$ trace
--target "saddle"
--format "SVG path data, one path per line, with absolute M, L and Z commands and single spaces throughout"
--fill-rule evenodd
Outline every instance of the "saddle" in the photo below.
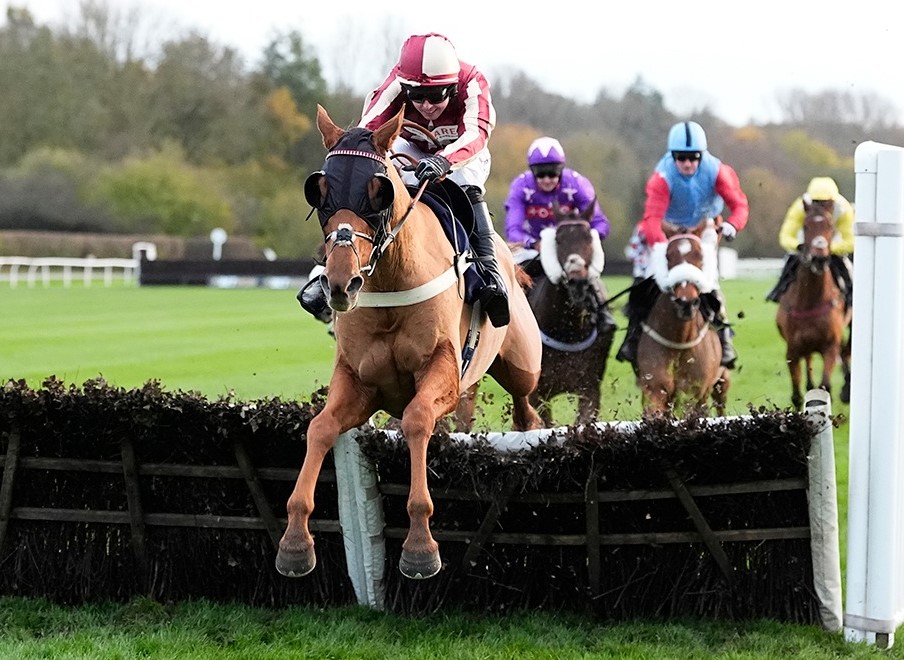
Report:
M 420 200 L 429 206 L 439 220 L 447 239 L 458 255 L 470 249 L 469 236 L 474 227 L 474 218 L 472 206 L 465 192 L 454 182 L 444 180 L 440 182 L 433 182 L 427 187 Z M 471 305 L 478 299 L 479 293 L 484 284 L 476 268 L 469 266 L 464 272 L 464 301 Z M 413 196 L 417 194 L 417 188 L 408 186 L 408 190 Z

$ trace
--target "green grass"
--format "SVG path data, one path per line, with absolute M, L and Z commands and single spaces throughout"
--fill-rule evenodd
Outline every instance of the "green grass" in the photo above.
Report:
M 156 378 L 169 390 L 195 390 L 213 398 L 233 392 L 240 400 L 269 397 L 304 398 L 329 380 L 334 345 L 324 326 L 303 312 L 294 299 L 294 291 L 257 289 L 214 289 L 199 287 L 23 288 L 0 288 L 0 302 L 5 315 L 0 330 L 0 378 L 23 378 L 35 388 L 50 374 L 75 385 L 100 376 L 115 385 L 130 388 Z M 740 357 L 729 395 L 728 414 L 745 414 L 749 406 L 784 407 L 790 402 L 790 384 L 783 358 L 784 346 L 774 325 L 775 306 L 762 300 L 769 283 L 763 280 L 726 281 L 724 285 L 729 310 L 737 331 L 736 344 Z M 641 414 L 640 398 L 629 366 L 610 359 L 601 392 L 602 419 L 635 419 Z M 612 296 L 629 284 L 628 278 L 611 278 L 606 281 Z M 501 397 L 501 390 L 488 380 L 483 387 L 493 400 Z M 569 423 L 567 401 L 558 407 L 560 421 Z M 619 331 L 612 354 L 622 338 Z M 842 379 L 836 374 L 836 393 Z M 625 320 L 617 313 L 622 328 Z
M 197 603 L 164 607 L 142 602 L 121 606 L 95 606 L 73 610 L 13 598 L 0 602 L 0 658 L 387 658 L 778 658 L 873 657 L 879 650 L 843 643 L 839 636 L 809 628 L 764 622 L 741 625 L 706 622 L 608 625 L 579 618 L 526 615 L 480 620 L 467 617 L 433 616 L 411 621 L 358 609 L 328 611 L 298 610 L 275 612 Z M 304 400 L 329 380 L 334 344 L 322 325 L 299 309 L 293 291 L 176 287 L 6 288 L 0 285 L 3 321 L 0 325 L 0 379 L 25 379 L 34 388 L 50 375 L 78 385 L 97 376 L 128 389 L 155 378 L 169 391 L 198 391 L 213 399 L 230 393 L 241 400 L 275 397 Z M 762 300 L 771 283 L 762 279 L 724 282 L 729 314 L 735 323 L 739 362 L 729 394 L 728 414 L 744 414 L 751 405 L 768 409 L 790 405 L 790 382 L 784 362 L 784 346 L 774 325 L 775 306 Z M 601 391 L 601 419 L 638 419 L 641 402 L 629 367 L 611 359 Z M 833 399 L 833 413 L 840 418 L 835 434 L 842 556 L 845 552 L 848 449 L 848 407 Z M 491 381 L 484 381 L 481 406 L 486 414 L 478 428 L 508 428 L 502 391 Z M 574 419 L 568 401 L 561 398 L 554 408 L 561 424 Z M 608 278 L 610 295 L 628 286 L 628 278 Z M 899 645 L 887 657 L 904 657 Z M 833 392 L 839 392 L 842 378 L 837 373 Z M 619 331 L 612 354 L 623 336 Z
M 212 398 L 231 393 L 243 400 L 269 397 L 304 398 L 330 379 L 333 345 L 323 326 L 303 312 L 294 299 L 294 291 L 243 289 L 230 290 L 195 287 L 28 288 L 0 289 L 4 319 L 0 329 L 0 378 L 22 378 L 35 387 L 52 374 L 68 383 L 80 384 L 89 379 L 102 377 L 112 384 L 128 388 L 139 386 L 148 380 L 157 378 L 168 390 L 196 390 Z
M 39 601 L 0 598 L 0 658 L 22 660 L 31 658 L 128 660 L 146 658 L 198 660 L 343 659 L 553 660 L 615 658 L 624 660 L 745 659 L 904 658 L 904 651 L 897 647 L 888 652 L 858 644 L 845 644 L 840 635 L 830 635 L 815 627 L 786 625 L 765 621 L 730 624 L 706 621 L 606 623 L 568 614 L 526 613 L 479 615 L 448 614 L 409 618 L 354 607 L 323 610 L 296 608 L 275 611 L 200 602 L 164 605 L 141 599 L 122 605 L 93 605 L 75 609 L 58 607 Z

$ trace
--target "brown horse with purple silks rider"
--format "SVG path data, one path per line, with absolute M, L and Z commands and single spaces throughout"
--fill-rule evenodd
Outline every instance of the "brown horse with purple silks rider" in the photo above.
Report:
M 318 211 L 325 240 L 326 261 L 323 276 L 335 319 L 336 358 L 326 403 L 309 424 L 305 458 L 296 484 L 287 504 L 288 526 L 280 543 L 275 565 L 282 574 L 294 577 L 308 574 L 315 566 L 314 540 L 307 525 L 314 507 L 315 485 L 325 456 L 341 433 L 363 424 L 380 409 L 397 418 L 410 452 L 409 530 L 403 545 L 398 568 L 409 578 L 430 578 L 441 569 L 440 553 L 428 526 L 434 508 L 427 485 L 427 445 L 438 421 L 456 408 L 460 394 L 489 372 L 513 398 L 513 427 L 519 431 L 541 427 L 541 419 L 527 399 L 539 380 L 541 349 L 538 327 L 523 292 L 516 283 L 511 253 L 501 238 L 494 236 L 500 269 L 510 295 L 510 324 L 496 329 L 482 316 L 472 320 L 472 307 L 461 297 L 461 269 L 468 265 L 450 244 L 432 208 L 412 198 L 390 160 L 390 150 L 402 127 L 402 113 L 374 131 L 355 128 L 346 131 L 334 124 L 323 108 L 318 107 L 317 124 L 328 152 L 323 170 L 310 176 L 305 186 L 307 201 Z M 466 370 L 463 349 L 476 330 L 480 334 Z
M 535 276 L 527 297 L 538 323 L 543 344 L 543 366 L 538 387 L 530 399 L 549 427 L 553 421 L 550 407 L 553 397 L 562 394 L 571 394 L 577 397 L 576 423 L 584 424 L 596 421 L 600 404 L 600 389 L 616 327 L 608 308 L 607 293 L 600 277 L 604 267 L 605 259 L 600 237 L 590 224 L 596 200 L 581 213 L 565 213 L 558 207 L 554 208 L 557 223 L 541 231 L 539 262 L 543 271 Z

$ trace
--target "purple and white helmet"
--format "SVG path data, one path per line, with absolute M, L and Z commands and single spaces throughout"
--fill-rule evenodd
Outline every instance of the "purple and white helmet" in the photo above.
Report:
M 564 150 L 558 140 L 546 136 L 535 139 L 528 148 L 527 158 L 529 166 L 544 164 L 564 164 L 566 161 Z

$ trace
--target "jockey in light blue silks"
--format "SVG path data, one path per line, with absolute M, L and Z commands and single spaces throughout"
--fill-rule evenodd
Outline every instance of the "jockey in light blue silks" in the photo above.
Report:
M 651 248 L 651 268 L 657 268 L 653 261 L 656 246 L 666 240 L 662 227 L 663 222 L 689 228 L 697 226 L 704 219 L 709 219 L 725 240 L 731 241 L 747 224 L 749 213 L 748 201 L 735 170 L 708 152 L 706 134 L 698 122 L 687 121 L 677 123 L 670 129 L 667 141 L 667 151 L 657 164 L 647 183 L 644 216 L 638 226 L 639 237 Z M 624 342 L 616 356 L 619 361 L 627 361 L 636 365 L 636 353 L 642 325 L 659 291 L 654 278 L 649 277 L 632 288 L 628 305 L 629 325 Z M 711 311 L 711 321 L 717 328 L 722 347 L 722 365 L 733 369 L 737 356 L 731 341 L 732 331 L 725 319 L 724 300 L 717 284 L 714 290 L 702 298 Z M 731 212 L 729 218 L 723 221 L 721 215 L 726 204 Z

